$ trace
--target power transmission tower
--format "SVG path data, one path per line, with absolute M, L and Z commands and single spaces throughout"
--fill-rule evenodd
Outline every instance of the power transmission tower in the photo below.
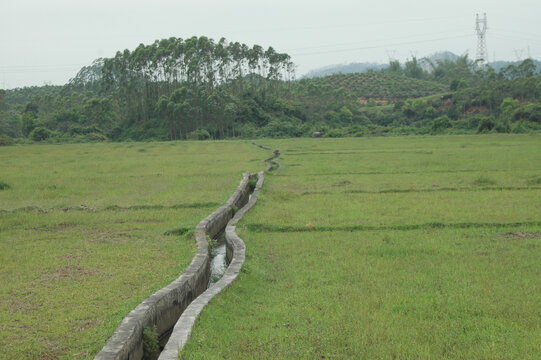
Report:
M 389 62 L 391 62 L 397 60 L 397 50 L 393 49 L 394 50 L 386 50 L 386 51 L 388 58 Z
M 519 62 L 523 60 L 524 49 L 522 48 L 520 49 L 514 49 L 515 57 L 516 55 L 516 60 Z
M 486 42 L 487 20 L 486 12 L 483 18 L 479 18 L 479 14 L 476 14 L 476 22 L 477 44 L 477 48 L 476 61 L 480 66 L 484 66 L 488 65 L 488 56 Z

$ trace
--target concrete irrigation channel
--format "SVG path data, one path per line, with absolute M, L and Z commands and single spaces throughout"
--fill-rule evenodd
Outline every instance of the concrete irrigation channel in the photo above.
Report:
M 179 352 L 187 341 L 194 323 L 196 319 L 206 304 L 223 289 L 231 284 L 237 277 L 245 258 L 245 244 L 235 232 L 235 225 L 256 203 L 259 191 L 265 181 L 263 172 L 253 174 L 245 173 L 237 189 L 224 205 L 201 221 L 196 228 L 195 235 L 197 246 L 197 252 L 185 272 L 170 284 L 147 298 L 126 316 L 102 349 L 96 356 L 96 360 L 152 359 L 169 360 L 177 359 Z M 209 241 L 215 241 L 223 234 L 224 248 L 221 253 L 222 263 L 212 265 L 216 272 L 221 267 L 225 267 L 224 259 L 228 265 L 222 277 L 211 279 L 211 261 L 218 262 L 217 256 L 212 257 Z M 275 159 L 281 155 L 276 149 L 270 158 L 263 160 L 267 165 L 266 171 L 271 171 L 281 166 Z M 159 344 L 163 351 L 149 352 L 147 343 Z

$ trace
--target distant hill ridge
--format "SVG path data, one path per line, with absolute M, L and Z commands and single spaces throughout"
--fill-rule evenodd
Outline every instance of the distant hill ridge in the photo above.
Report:
M 378 71 L 389 68 L 389 64 L 382 64 L 371 62 L 358 62 L 360 63 L 339 64 L 331 65 L 312 70 L 305 74 L 302 78 L 310 78 L 326 76 L 335 74 L 364 73 L 370 71 Z M 456 61 L 459 57 L 459 56 L 449 51 L 444 51 L 440 52 L 437 52 L 429 56 L 418 59 L 420 60 L 425 58 L 433 62 L 447 60 Z M 489 65 L 497 72 L 510 65 L 519 65 L 523 60 L 518 61 L 500 61 L 490 62 Z M 537 67 L 537 71 L 541 71 L 541 61 L 533 59 L 533 61 Z

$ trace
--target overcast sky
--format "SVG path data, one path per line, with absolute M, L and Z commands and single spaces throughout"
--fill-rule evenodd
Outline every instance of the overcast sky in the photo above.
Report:
M 140 43 L 148 44 L 158 39 L 174 36 L 183 38 L 204 35 L 217 40 L 222 37 L 250 45 L 273 46 L 277 51 L 289 53 L 297 66 L 297 76 L 326 65 L 359 62 L 387 63 L 390 56 L 402 61 L 413 56 L 422 57 L 438 51 L 449 50 L 459 55 L 467 53 L 474 58 L 476 50 L 475 13 L 487 13 L 488 20 L 487 45 L 490 60 L 514 60 L 528 57 L 541 58 L 541 0 L 502 1 L 498 0 L 449 0 L 445 1 L 429 0 L 404 1 L 390 0 L 361 1 L 357 0 L 310 1 L 306 0 L 74 0 L 0 0 L 0 89 L 45 84 L 65 84 L 82 66 L 89 65 L 96 57 L 113 57 L 117 50 L 133 49 Z

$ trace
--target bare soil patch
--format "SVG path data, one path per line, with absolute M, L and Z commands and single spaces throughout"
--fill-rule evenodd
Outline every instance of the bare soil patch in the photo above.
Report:
M 541 240 L 541 232 L 529 232 L 515 231 L 513 232 L 508 232 L 503 234 L 503 237 L 510 240 L 519 241 L 529 240 L 534 239 Z

